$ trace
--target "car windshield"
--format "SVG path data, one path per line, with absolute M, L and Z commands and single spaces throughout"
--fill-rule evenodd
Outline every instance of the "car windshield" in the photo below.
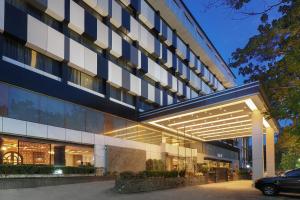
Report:
M 286 177 L 300 177 L 300 169 L 296 169 L 296 170 L 287 171 L 285 174 Z

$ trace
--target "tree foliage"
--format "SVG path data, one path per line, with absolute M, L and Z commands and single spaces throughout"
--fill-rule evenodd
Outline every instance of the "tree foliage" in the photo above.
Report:
M 284 133 L 279 135 L 278 141 L 276 145 L 276 167 L 282 170 L 286 170 L 293 169 L 299 167 L 300 161 L 299 162 L 300 156 L 300 135 L 290 134 L 288 129 L 286 129 Z
M 260 81 L 270 101 L 271 107 L 270 115 L 277 119 L 288 119 L 292 121 L 289 131 L 300 134 L 299 116 L 300 110 L 300 0 L 279 0 L 272 5 L 269 5 L 265 10 L 252 12 L 242 12 L 246 15 L 261 15 L 261 23 L 258 28 L 258 34 L 250 38 L 248 42 L 244 48 L 238 48 L 232 55 L 232 59 L 230 66 L 238 69 L 240 75 L 242 75 L 246 78 L 245 82 Z M 234 9 L 239 10 L 244 6 L 254 0 L 224 0 L 225 3 Z M 269 11 L 276 8 L 280 14 L 280 17 L 271 21 L 268 18 Z

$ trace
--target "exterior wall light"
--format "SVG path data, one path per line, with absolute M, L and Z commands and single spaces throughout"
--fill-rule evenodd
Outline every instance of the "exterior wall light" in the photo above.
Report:
M 63 170 L 61 169 L 55 169 L 53 173 L 53 174 L 58 175 L 62 175 L 63 174 Z

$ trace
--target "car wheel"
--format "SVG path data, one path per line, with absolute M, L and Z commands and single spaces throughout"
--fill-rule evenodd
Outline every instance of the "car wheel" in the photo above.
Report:
M 277 194 L 277 191 L 275 186 L 273 185 L 267 185 L 263 187 L 262 190 L 263 194 L 267 196 L 273 196 Z

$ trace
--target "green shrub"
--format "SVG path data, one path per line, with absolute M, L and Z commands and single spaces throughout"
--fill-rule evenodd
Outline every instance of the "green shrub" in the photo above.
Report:
M 181 177 L 185 177 L 185 170 L 179 171 L 151 171 L 145 170 L 147 171 L 141 171 L 143 172 L 136 173 L 129 171 L 124 172 L 120 173 L 120 178 L 123 179 L 130 179 L 147 178 L 152 178 L 156 177 L 165 178 L 172 178 L 180 176 Z
M 60 167 L 57 169 L 62 169 L 64 175 L 65 174 L 90 174 L 95 173 L 95 168 L 93 167 L 72 167 L 66 166 L 68 167 Z
M 125 171 L 120 173 L 120 178 L 123 179 L 132 179 L 137 177 L 137 174 L 131 171 Z
M 58 167 L 47 165 L 28 165 L 30 164 L 22 165 L 11 165 L 3 164 L 5 165 L 0 165 L 0 174 L 8 175 L 9 174 L 53 174 L 56 169 L 61 169 L 63 172 L 63 174 L 90 174 L 95 173 L 95 168 L 93 167 Z

